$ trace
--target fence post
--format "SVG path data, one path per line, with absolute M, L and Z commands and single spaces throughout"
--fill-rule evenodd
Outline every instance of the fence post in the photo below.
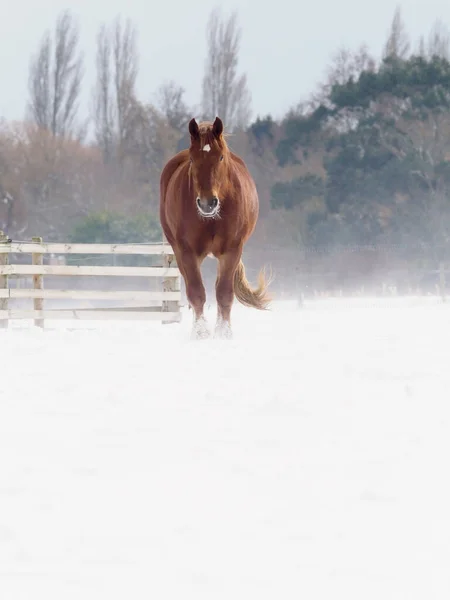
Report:
M 43 290 L 43 275 L 33 275 L 33 284 L 34 290 Z M 43 265 L 43 253 L 32 253 L 32 265 Z M 35 311 L 42 311 L 43 307 L 44 299 L 42 298 L 34 298 L 33 302 Z M 38 319 L 33 320 L 36 327 L 44 328 L 44 319 Z M 41 244 L 43 240 L 42 237 L 33 237 L 32 242 L 37 244 Z
M 439 265 L 440 283 L 440 289 L 441 297 L 443 302 L 446 302 L 446 281 L 445 270 L 445 266 L 443 261 L 441 261 Z
M 0 275 L 0 290 L 8 290 L 8 275 Z M 0 266 L 6 266 L 8 263 L 8 253 L 0 253 Z M 0 310 L 8 310 L 8 297 L 4 298 L 0 298 Z M 0 329 L 7 329 L 9 325 L 9 319 L 0 319 Z M 0 231 L 0 244 L 6 244 L 8 239 L 8 238 L 3 231 Z
M 163 292 L 169 292 L 180 291 L 179 278 L 169 277 L 163 280 Z M 180 312 L 180 303 L 176 300 L 163 300 L 162 305 L 162 312 Z M 174 254 L 163 254 L 163 264 L 164 268 L 176 267 L 176 262 Z M 176 321 L 172 320 L 162 320 L 162 324 L 167 324 L 175 322 L 179 322 L 180 318 Z M 163 244 L 168 243 L 167 239 L 163 234 Z

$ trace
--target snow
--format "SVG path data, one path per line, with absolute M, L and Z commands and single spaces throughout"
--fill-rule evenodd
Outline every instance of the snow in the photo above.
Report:
M 18 324 L 0 334 L 0 591 L 1 600 L 212 599 L 402 600 L 450 598 L 450 434 L 449 306 L 434 299 L 383 300 L 371 299 L 308 302 L 301 309 L 294 303 L 276 304 L 269 314 L 234 305 L 234 340 L 190 341 L 191 312 L 184 313 L 182 324 L 102 323 L 54 323 L 46 331 Z M 207 314 L 213 325 L 213 308 Z

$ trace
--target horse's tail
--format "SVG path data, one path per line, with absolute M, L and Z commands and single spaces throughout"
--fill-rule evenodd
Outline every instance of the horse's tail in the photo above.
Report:
M 268 287 L 271 281 L 271 278 L 267 279 L 265 273 L 264 269 L 260 271 L 258 281 L 258 286 L 256 289 L 252 289 L 246 277 L 244 265 L 241 259 L 237 268 L 234 279 L 234 290 L 237 300 L 242 304 L 246 306 L 255 308 L 259 310 L 264 310 L 268 309 L 271 299 L 268 293 Z

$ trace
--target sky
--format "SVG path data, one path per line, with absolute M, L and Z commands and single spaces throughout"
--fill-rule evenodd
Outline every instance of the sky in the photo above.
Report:
M 0 20 L 0 71 L 1 75 L 0 116 L 10 120 L 19 120 L 24 117 L 27 98 L 27 82 L 29 62 L 47 28 L 53 28 L 58 12 L 69 8 L 77 18 L 81 28 L 81 41 L 86 59 L 82 109 L 87 115 L 94 76 L 95 36 L 101 22 L 109 22 L 119 14 L 134 21 L 139 33 L 140 70 L 138 89 L 141 101 L 154 101 L 157 88 L 166 81 L 174 80 L 184 87 L 189 105 L 200 103 L 201 83 L 206 55 L 206 26 L 211 9 L 217 5 L 221 6 L 225 15 L 237 8 L 242 35 L 239 69 L 246 73 L 252 95 L 253 118 L 269 114 L 278 119 L 290 108 L 308 96 L 322 79 L 332 54 L 343 45 L 355 49 L 363 42 L 367 43 L 370 51 L 378 57 L 385 41 L 396 6 L 400 6 L 407 29 L 414 43 L 422 33 L 427 35 L 437 17 L 450 27 L 450 3 L 446 0 L 405 0 L 399 4 L 394 0 L 379 0 L 370 4 L 359 0 L 324 0 L 307 5 L 297 0 L 280 0 L 265 3 L 260 0 L 224 0 L 219 4 L 206 0 L 173 0 L 159 3 L 146 0 L 17 0 L 9 3 Z

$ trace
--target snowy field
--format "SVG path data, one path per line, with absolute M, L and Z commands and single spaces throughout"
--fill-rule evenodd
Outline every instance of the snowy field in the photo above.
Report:
M 294 304 L 276 305 L 271 313 L 261 313 L 234 305 L 234 341 L 189 341 L 191 313 L 186 312 L 181 325 L 81 323 L 79 330 L 53 322 L 46 331 L 18 326 L 0 333 L 0 600 L 319 600 L 448 600 L 450 592 L 450 307 L 435 299 L 317 301 L 299 309 Z

